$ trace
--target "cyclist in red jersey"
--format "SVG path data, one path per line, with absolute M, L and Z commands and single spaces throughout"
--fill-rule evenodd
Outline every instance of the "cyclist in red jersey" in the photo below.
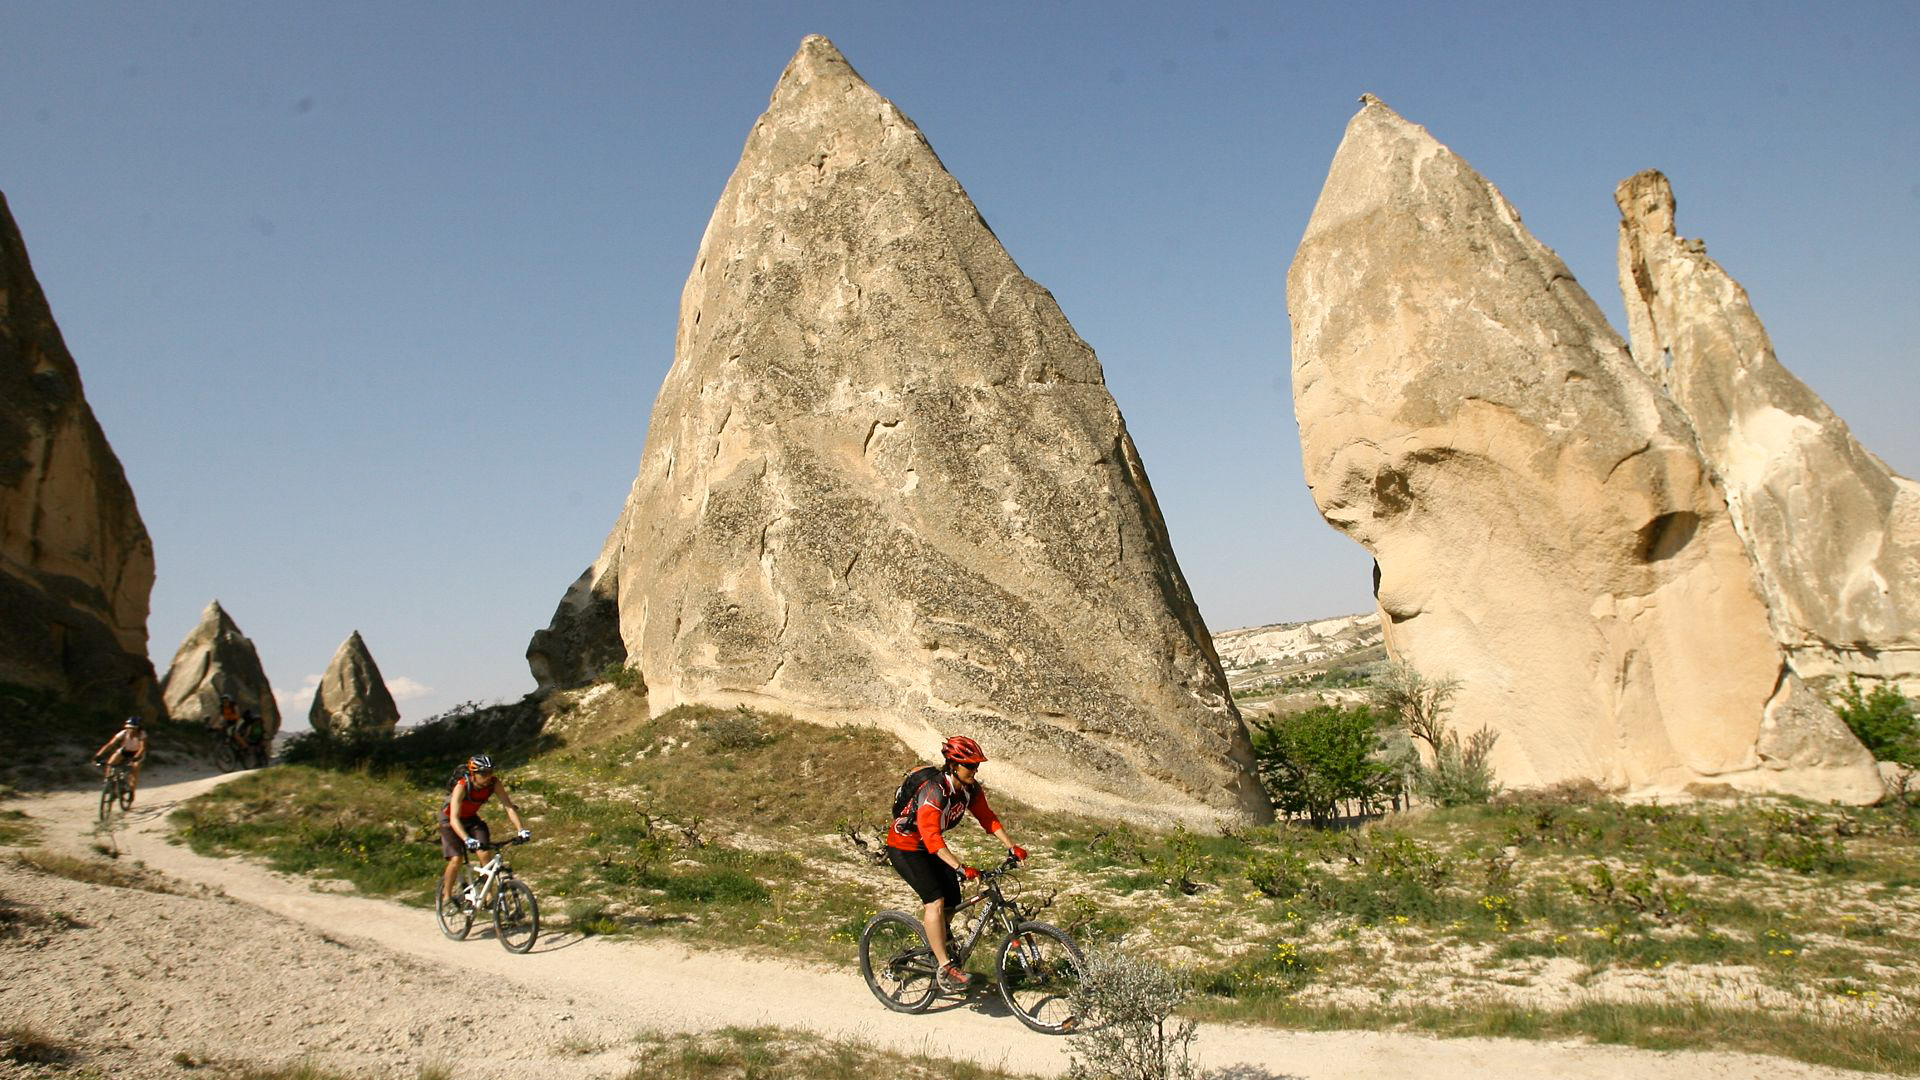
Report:
M 481 754 L 470 759 L 458 780 L 453 784 L 447 801 L 438 812 L 443 852 L 447 859 L 440 891 L 441 903 L 445 904 L 466 852 L 476 850 L 490 842 L 490 830 L 479 814 L 480 807 L 497 794 L 520 840 L 531 839 L 531 833 L 524 828 L 504 784 L 495 777 L 493 762 L 489 756 Z
M 950 935 L 949 920 L 960 901 L 959 877 L 978 878 L 978 868 L 960 863 L 943 836 L 969 812 L 1017 858 L 1025 860 L 1028 851 L 1010 841 L 1004 826 L 988 805 L 984 790 L 977 778 L 979 766 L 987 760 L 978 742 L 965 736 L 953 736 L 942 744 L 943 767 L 940 773 L 924 781 L 887 832 L 888 857 L 896 871 L 913 888 L 923 904 L 923 926 L 943 979 L 954 988 L 966 988 L 974 979 L 951 961 L 947 946 Z

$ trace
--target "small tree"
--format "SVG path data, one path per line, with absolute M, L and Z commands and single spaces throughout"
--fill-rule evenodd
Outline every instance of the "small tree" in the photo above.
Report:
M 1914 703 L 1889 684 L 1877 684 L 1871 692 L 1863 693 L 1856 678 L 1849 674 L 1846 688 L 1834 702 L 1834 709 L 1877 760 L 1892 761 L 1911 767 L 1920 767 L 1920 720 L 1916 719 Z
M 1173 1011 L 1193 995 L 1193 985 L 1186 976 L 1148 960 L 1111 949 L 1093 949 L 1087 955 L 1081 982 L 1073 993 L 1073 1006 L 1078 1022 L 1069 1042 L 1069 1080 L 1191 1080 L 1197 1076 L 1190 1049 L 1198 1033 L 1194 1020 L 1172 1020 Z
M 1397 717 L 1411 737 L 1426 745 L 1429 760 L 1414 765 L 1413 788 L 1420 795 L 1444 806 L 1488 802 L 1499 790 L 1487 760 L 1498 736 L 1485 726 L 1468 736 L 1464 744 L 1445 722 L 1448 701 L 1458 691 L 1459 680 L 1449 677 L 1430 681 L 1408 663 L 1392 663 L 1376 683 L 1373 698 L 1382 709 Z
M 1346 708 L 1336 704 L 1320 704 L 1299 713 L 1254 721 L 1251 737 L 1259 774 L 1275 806 L 1290 816 L 1304 814 L 1316 826 L 1330 823 L 1342 801 L 1357 801 L 1365 808 L 1376 801 L 1389 776 L 1382 760 L 1384 749 L 1375 713 L 1365 705 Z

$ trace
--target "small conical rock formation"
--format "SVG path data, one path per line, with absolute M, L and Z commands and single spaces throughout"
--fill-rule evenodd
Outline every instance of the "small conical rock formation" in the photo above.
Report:
M 258 710 L 270 734 L 279 731 L 280 715 L 271 687 L 252 642 L 240 630 L 216 599 L 204 610 L 201 620 L 180 645 L 164 679 L 162 694 L 168 716 L 181 723 L 201 723 L 218 715 L 221 696 L 231 696 L 240 710 Z
M 154 574 L 153 548 L 122 468 L 84 397 L 80 376 L 31 267 L 26 248 L 4 198 L 0 194 L 0 681 L 45 688 L 84 704 L 158 717 L 162 700 L 147 649 L 147 619 Z
M 1044 289 L 1023 275 L 911 121 L 864 82 L 827 40 L 810 36 L 785 71 L 713 213 L 683 295 L 675 361 L 655 404 L 638 478 L 608 550 L 618 550 L 620 627 L 656 714 L 684 703 L 761 706 L 819 722 L 881 725 L 929 754 L 945 733 L 971 733 L 987 746 L 997 786 L 1043 805 L 1077 805 L 1140 817 L 1246 822 L 1271 816 L 1253 771 L 1247 737 L 1172 551 L 1144 470 L 1094 356 Z
M 314 730 L 333 735 L 344 735 L 357 731 L 390 731 L 399 721 L 398 709 L 370 652 L 358 632 L 354 631 L 336 651 L 316 691 L 309 713 L 309 720 Z
M 1451 718 L 1465 732 L 1484 725 L 1500 735 L 1491 760 L 1502 781 L 1520 787 L 1587 778 L 1612 789 L 1650 795 L 1707 783 L 1864 803 L 1882 794 L 1870 755 L 1790 671 L 1772 635 L 1748 558 L 1683 416 L 1645 375 L 1559 258 L 1530 234 L 1498 190 L 1423 130 L 1370 97 L 1347 130 L 1289 276 L 1295 398 L 1306 476 L 1325 519 L 1375 554 L 1377 597 L 1390 650 L 1429 676 L 1461 679 Z
M 1688 415 L 1705 459 L 1718 478 L 1756 567 L 1776 633 L 1801 677 L 1824 687 L 1848 675 L 1895 682 L 1908 695 L 1920 696 L 1920 485 L 1897 475 L 1856 441 L 1846 425 L 1819 397 L 1780 363 L 1744 289 L 1707 255 L 1704 246 L 1676 235 L 1674 194 L 1665 175 L 1649 170 L 1620 183 L 1615 195 L 1622 214 L 1618 265 L 1635 359 Z

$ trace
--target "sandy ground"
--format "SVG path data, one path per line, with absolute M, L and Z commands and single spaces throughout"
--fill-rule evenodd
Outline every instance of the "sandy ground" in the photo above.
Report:
M 71 1065 L 91 1064 L 109 1076 L 137 1078 L 203 1075 L 174 1061 L 275 1064 L 297 1061 L 371 1077 L 413 1077 L 425 1066 L 448 1066 L 464 1080 L 534 1076 L 549 1080 L 624 1077 L 632 1066 L 636 1033 L 768 1024 L 1047 1075 L 1065 1071 L 1068 1041 L 1029 1032 L 989 1000 L 906 1017 L 875 1003 L 857 973 L 639 942 L 543 933 L 530 955 L 510 955 L 479 928 L 465 943 L 446 940 L 427 911 L 325 890 L 244 861 L 204 858 L 167 840 L 165 818 L 174 805 L 224 779 L 158 768 L 146 776 L 139 803 L 114 835 L 123 854 L 172 880 L 172 895 L 76 883 L 0 862 L 0 897 L 43 913 L 45 922 L 0 940 L 0 1030 L 26 1024 L 83 1048 Z M 1770 1058 L 1726 1053 L 1665 1053 L 1607 1046 L 1354 1032 L 1306 1033 L 1211 1025 L 1202 1028 L 1196 1054 L 1219 1080 L 1309 1080 L 1413 1076 L 1426 1080 L 1817 1078 L 1833 1080 L 1861 1075 Z M 40 827 L 43 846 L 79 856 L 95 845 L 96 790 L 26 797 L 16 803 Z M 0 1078 L 43 1074 L 0 1062 Z

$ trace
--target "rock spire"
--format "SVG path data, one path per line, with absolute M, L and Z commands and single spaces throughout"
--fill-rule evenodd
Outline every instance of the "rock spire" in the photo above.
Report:
M 84 704 L 159 716 L 162 704 L 147 647 L 147 621 L 154 570 L 153 548 L 122 468 L 85 398 L 79 372 L 63 341 L 4 196 L 0 194 L 0 680 L 45 688 Z
M 399 721 L 398 709 L 366 644 L 357 630 L 343 642 L 334 655 L 316 691 L 309 713 L 309 719 L 314 730 L 334 735 L 344 735 L 359 731 L 390 731 Z
M 1289 275 L 1295 402 L 1307 479 L 1325 519 L 1375 554 L 1377 599 L 1391 652 L 1429 675 L 1460 678 L 1454 723 L 1499 733 L 1492 763 L 1507 784 L 1526 786 L 1579 778 L 1638 794 L 1678 792 L 1700 784 L 1863 802 L 1882 792 L 1870 756 L 1791 671 L 1772 635 L 1747 556 L 1685 418 L 1645 375 L 1560 259 L 1527 231 L 1507 199 L 1457 155 L 1371 97 L 1345 134 Z
M 231 696 L 240 710 L 258 710 L 270 735 L 279 730 L 281 721 L 276 700 L 254 646 L 216 599 L 209 603 L 197 625 L 180 644 L 164 679 L 162 694 L 168 716 L 181 723 L 199 723 L 218 715 L 221 696 Z
M 1920 696 L 1920 485 L 1895 473 L 1857 442 L 1842 419 L 1779 361 L 1744 289 L 1708 255 L 1703 244 L 1676 235 L 1674 193 L 1665 175 L 1647 170 L 1620 183 L 1615 195 L 1621 211 L 1619 270 L 1635 359 L 1687 414 L 1704 457 L 1725 491 L 1735 525 L 1752 555 L 1777 640 L 1787 649 L 1797 674 L 1823 688 L 1848 675 L 1895 682 L 1906 694 Z
M 928 754 L 948 732 L 978 736 L 994 759 L 993 783 L 1030 801 L 1146 817 L 1251 823 L 1271 814 L 1209 637 L 1176 562 L 1145 471 L 1096 359 L 1044 288 L 1022 274 L 910 119 L 865 83 L 826 38 L 808 37 L 784 71 L 712 215 L 683 293 L 675 361 L 655 403 L 638 479 L 590 582 L 617 571 L 619 627 L 656 714 L 684 703 L 761 706 L 819 722 L 881 725 Z

